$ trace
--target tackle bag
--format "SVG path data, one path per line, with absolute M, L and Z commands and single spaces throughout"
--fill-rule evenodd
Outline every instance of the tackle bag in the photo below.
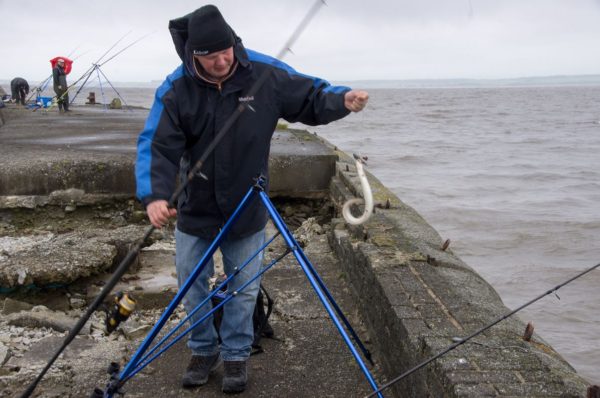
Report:
M 273 309 L 274 301 L 269 295 L 263 284 L 261 282 L 259 289 L 253 314 L 254 339 L 252 345 L 252 351 L 251 355 L 257 354 L 263 352 L 262 346 L 260 345 L 261 337 L 274 338 L 274 331 L 268 321 Z M 212 298 L 213 307 L 217 305 L 227 297 L 226 286 L 216 293 Z M 220 307 L 213 315 L 214 326 L 218 334 L 223 315 L 223 307 Z M 218 280 L 215 284 L 215 288 L 223 282 Z M 219 340 L 220 343 L 220 335 Z

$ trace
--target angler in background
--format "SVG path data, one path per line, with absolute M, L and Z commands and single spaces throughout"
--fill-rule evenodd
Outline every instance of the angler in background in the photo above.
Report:
M 17 103 L 25 104 L 26 97 L 30 90 L 28 82 L 24 78 L 16 77 L 10 83 L 11 87 L 11 91 L 12 99 Z
M 59 112 L 69 112 L 69 99 L 67 90 L 68 88 L 66 76 L 67 74 L 65 70 L 65 60 L 61 58 L 57 60 L 56 65 L 53 69 L 53 87 L 57 97 L 57 101 L 59 108 Z
M 277 59 L 246 48 L 215 6 L 207 5 L 183 17 L 170 21 L 169 28 L 178 54 L 183 62 L 157 90 L 155 100 L 139 140 L 136 167 L 137 196 L 145 206 L 152 225 L 159 229 L 177 215 L 176 240 L 176 267 L 179 285 L 185 281 L 260 173 L 268 178 L 268 162 L 271 138 L 279 119 L 311 125 L 326 124 L 362 110 L 368 102 L 368 93 L 339 86 L 331 86 L 327 81 L 302 74 Z M 192 356 L 183 380 L 183 387 L 190 388 L 206 384 L 210 373 L 224 362 L 222 390 L 228 393 L 245 391 L 247 381 L 247 362 L 254 336 L 252 317 L 260 282 L 259 277 L 225 306 L 219 333 L 223 343 L 219 346 L 217 333 L 210 318 L 192 332 L 188 343 Z M 233 227 L 221 246 L 226 274 L 230 274 L 264 244 L 267 215 L 257 196 Z M 219 131 L 225 127 L 237 108 L 245 103 L 250 109 L 239 116 L 204 164 L 202 172 L 207 178 L 198 177 L 191 180 L 179 198 L 176 209 L 168 208 L 168 201 L 176 188 L 177 175 L 184 179 L 191 166 L 196 164 Z M 214 272 L 211 260 L 183 299 L 188 313 L 209 294 L 208 280 Z M 258 255 L 229 283 L 228 290 L 235 291 L 259 272 L 263 255 Z M 248 94 L 249 90 L 260 77 L 268 77 L 256 93 Z M 192 324 L 211 309 L 205 306 L 191 318 Z

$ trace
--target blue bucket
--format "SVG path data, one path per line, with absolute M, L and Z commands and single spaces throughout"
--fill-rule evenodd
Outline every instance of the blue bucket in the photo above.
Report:
M 37 102 L 41 104 L 42 107 L 46 108 L 51 105 L 52 101 L 52 97 L 44 97 L 40 96 L 39 98 L 38 96 Z

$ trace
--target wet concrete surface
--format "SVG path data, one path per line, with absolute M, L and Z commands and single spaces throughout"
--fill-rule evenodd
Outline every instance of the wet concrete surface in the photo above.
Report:
M 145 109 L 107 110 L 98 106 L 73 106 L 71 112 L 60 114 L 56 108 L 48 110 L 41 109 L 34 112 L 14 104 L 9 104 L 1 111 L 6 124 L 0 127 L 0 195 L 47 195 L 54 191 L 72 188 L 82 189 L 87 193 L 135 194 L 134 165 L 137 139 L 144 126 L 149 111 Z M 273 196 L 327 197 L 329 179 L 335 168 L 336 155 L 318 139 L 303 130 L 275 131 L 272 141 L 270 165 L 270 191 Z
M 270 321 L 275 332 L 275 339 L 264 338 L 261 342 L 265 352 L 250 357 L 249 363 L 249 382 L 247 390 L 238 396 L 255 397 L 360 397 L 369 394 L 370 386 L 291 253 L 266 273 L 263 282 L 276 304 Z M 144 333 L 131 340 L 116 332 L 108 338 L 86 333 L 77 338 L 40 384 L 34 396 L 47 397 L 87 397 L 95 387 L 103 387 L 108 381 L 107 366 L 113 361 L 125 363 L 146 333 L 146 328 Z M 181 341 L 127 383 L 125 389 L 127 397 L 190 397 L 194 396 L 217 397 L 223 396 L 221 390 L 222 369 L 218 370 L 205 386 L 191 390 L 181 389 L 180 382 L 190 356 L 187 346 Z M 369 340 L 355 306 L 350 299 L 348 283 L 329 247 L 325 233 L 313 236 L 304 251 L 331 291 L 336 300 L 367 346 Z M 10 358 L 0 372 L 0 386 L 3 390 L 0 396 L 17 396 L 62 343 L 63 337 L 56 333 L 34 343 L 23 355 Z M 169 278 L 174 270 L 170 246 L 166 241 L 160 249 L 151 251 L 132 273 L 125 276 L 125 281 L 139 274 L 138 285 L 151 292 L 172 288 L 174 280 Z M 152 306 L 142 305 L 136 319 L 127 321 L 129 328 L 142 320 L 149 325 L 156 321 L 163 307 L 150 299 Z M 284 252 L 284 243 L 278 237 L 268 249 L 265 263 Z M 165 286 L 143 277 L 149 273 L 157 273 L 158 267 L 164 276 Z M 181 319 L 183 312 L 178 310 L 174 319 Z M 275 231 L 270 225 L 268 235 L 272 235 Z M 138 300 L 147 300 L 143 295 Z
M 65 156 L 77 158 L 81 155 L 101 152 L 106 156 L 116 153 L 133 153 L 135 149 L 136 138 L 143 127 L 148 110 L 142 109 L 120 110 L 105 110 L 99 107 L 74 106 L 69 113 L 59 113 L 56 108 L 48 110 L 40 109 L 35 112 L 9 103 L 9 108 L 4 110 L 7 126 L 1 130 L 1 138 L 4 146 L 29 150 L 33 150 L 37 153 L 45 153 L 49 159 L 59 156 Z M 94 149 L 101 146 L 104 149 Z M 14 161 L 19 159 L 10 157 Z

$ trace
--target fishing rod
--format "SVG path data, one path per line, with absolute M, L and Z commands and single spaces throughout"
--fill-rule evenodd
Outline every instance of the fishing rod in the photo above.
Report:
M 432 362 L 438 359 L 463 344 L 499 323 L 548 295 L 555 293 L 561 288 L 579 278 L 600 267 L 600 263 L 583 271 L 533 299 L 510 312 L 501 316 L 492 322 L 476 331 L 467 337 L 463 338 L 456 338 L 457 341 L 437 354 L 426 360 L 387 383 L 382 385 L 378 390 L 366 396 L 365 398 L 369 398 L 397 383 Z
M 84 82 L 73 97 L 69 104 L 72 104 L 91 76 L 96 67 L 105 56 L 111 51 L 128 35 L 132 32 L 131 30 L 125 34 L 120 38 L 104 53 L 98 58 L 96 62 L 93 62 L 91 66 L 81 76 L 81 77 L 71 84 L 71 87 L 76 85 L 77 83 L 85 78 Z
M 101 63 L 103 64 L 98 64 L 99 67 L 102 66 L 126 50 L 145 38 L 157 32 L 151 32 L 141 37 L 125 47 L 112 56 L 108 59 L 103 62 Z
M 75 85 L 80 81 L 87 75 L 91 74 L 92 70 L 94 69 L 94 65 L 99 63 L 112 49 L 128 35 L 133 31 L 129 31 L 115 42 L 104 54 L 99 57 L 95 63 L 92 63 L 92 66 L 89 67 L 88 70 L 81 75 L 81 77 L 76 80 L 71 86 Z
M 96 298 L 79 320 L 69 332 L 59 349 L 55 353 L 41 372 L 31 383 L 20 398 L 29 398 L 34 390 L 55 361 L 79 333 L 91 316 L 100 306 L 128 269 L 133 261 L 137 256 L 144 243 L 156 229 L 151 224 L 145 232 L 142 239 L 138 240 L 119 265 Z M 239 105 L 204 152 L 202 156 L 188 173 L 186 178 L 178 186 L 168 201 L 168 207 L 173 208 L 178 198 L 197 174 L 207 179 L 201 172 L 203 163 L 235 122 L 246 109 L 251 106 L 246 102 Z M 316 0 L 314 4 L 308 13 L 298 26 L 277 56 L 278 59 L 283 58 L 286 53 L 291 51 L 291 47 L 323 4 L 326 4 L 324 0 Z M 266 69 L 249 90 L 249 95 L 253 95 L 262 87 L 269 75 Z
M 132 32 L 131 30 L 128 32 L 115 42 L 95 63 L 92 64 L 98 64 L 110 51 L 116 47 L 118 43 L 122 41 L 125 37 L 131 33 Z
M 152 32 L 141 37 L 125 47 L 100 64 L 95 64 L 94 69 L 97 73 L 98 78 L 98 82 L 101 90 L 103 101 L 105 103 L 104 107 L 106 108 L 106 102 L 104 98 L 104 92 L 102 87 L 102 83 L 100 75 L 102 75 L 108 84 L 122 101 L 127 109 L 131 110 L 127 104 L 127 103 L 122 95 L 119 92 L 113 85 L 108 78 L 104 73 L 100 67 L 104 65 L 140 41 L 156 32 Z M 73 103 L 79 92 L 85 85 L 85 81 L 81 87 L 77 94 L 72 99 L 71 103 Z M 90 77 L 93 72 L 93 69 L 90 73 Z
M 105 75 L 100 68 L 100 67 L 104 65 L 137 43 L 155 32 L 152 32 L 141 37 L 125 47 L 116 53 L 106 60 L 99 64 L 100 61 L 110 50 L 106 53 L 95 63 L 93 63 L 89 70 L 89 73 L 83 84 L 81 86 L 71 100 L 70 103 L 73 103 L 81 91 L 85 86 L 87 82 L 95 70 L 97 73 L 100 86 L 102 85 L 100 74 L 102 74 L 108 83 L 121 99 L 125 102 L 124 98 L 120 94 Z M 112 50 L 115 46 L 113 44 Z M 124 104 L 128 107 L 126 103 Z

